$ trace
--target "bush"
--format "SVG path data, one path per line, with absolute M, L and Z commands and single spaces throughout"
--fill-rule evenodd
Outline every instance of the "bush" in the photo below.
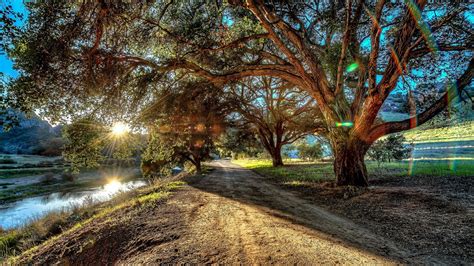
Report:
M 298 154 L 301 159 L 309 161 L 313 161 L 322 158 L 323 151 L 320 143 L 316 142 L 312 144 L 308 144 L 305 140 L 304 142 L 297 146 Z
M 397 134 L 392 135 L 384 139 L 376 141 L 367 152 L 367 156 L 371 159 L 377 161 L 379 165 L 383 162 L 390 162 L 393 160 L 399 161 L 403 159 L 409 158 L 413 149 L 413 144 L 406 144 L 406 139 L 403 135 Z
M 192 174 L 196 173 L 196 169 L 195 165 L 188 161 L 185 161 L 183 165 L 184 171 L 188 173 Z
M 54 173 L 50 172 L 49 172 L 45 174 L 41 177 L 40 182 L 45 183 L 51 183 L 55 181 L 56 180 L 54 176 L 55 176 Z
M 5 159 L 0 159 L 0 164 L 16 164 L 18 163 L 14 160 L 9 158 L 3 158 Z

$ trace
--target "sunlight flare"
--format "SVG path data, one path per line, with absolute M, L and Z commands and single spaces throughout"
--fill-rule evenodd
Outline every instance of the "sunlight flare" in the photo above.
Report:
M 114 123 L 111 129 L 114 136 L 121 136 L 129 132 L 130 131 L 130 127 L 126 124 L 122 122 L 118 122 Z
M 121 183 L 117 180 L 116 179 L 112 179 L 111 181 L 104 186 L 104 190 L 110 193 L 114 193 L 118 191 L 121 187 Z

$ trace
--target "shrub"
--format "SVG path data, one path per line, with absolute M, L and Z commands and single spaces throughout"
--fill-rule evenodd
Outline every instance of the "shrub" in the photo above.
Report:
M 413 149 L 413 144 L 406 144 L 406 139 L 403 135 L 397 134 L 392 135 L 384 139 L 376 141 L 367 152 L 367 156 L 371 159 L 377 161 L 379 165 L 383 162 L 390 162 L 393 160 L 399 161 L 403 159 L 409 158 Z
M 195 165 L 188 161 L 185 161 L 183 165 L 184 171 L 188 173 L 192 174 L 196 173 L 196 169 Z
M 321 146 L 322 145 L 316 142 L 312 144 L 308 144 L 306 141 L 301 144 L 297 146 L 298 154 L 301 159 L 309 161 L 313 161 L 322 158 L 323 151 Z

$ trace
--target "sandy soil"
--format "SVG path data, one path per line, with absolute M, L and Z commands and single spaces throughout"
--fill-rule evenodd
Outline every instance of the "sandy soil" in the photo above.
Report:
M 216 170 L 208 175 L 189 178 L 188 185 L 176 192 L 168 199 L 153 206 L 125 210 L 115 215 L 116 220 L 105 217 L 39 248 L 28 258 L 24 257 L 19 263 L 49 264 L 53 263 L 68 264 L 94 264 L 195 263 L 297 264 L 388 264 L 411 263 L 450 263 L 435 256 L 418 256 L 417 250 L 384 234 L 383 230 L 373 229 L 379 225 L 370 224 L 361 219 L 348 219 L 336 208 L 334 212 L 318 206 L 312 198 L 300 191 L 291 191 L 271 182 L 266 178 L 232 164 L 227 161 L 218 161 L 213 163 Z M 390 224 L 390 219 L 383 224 Z

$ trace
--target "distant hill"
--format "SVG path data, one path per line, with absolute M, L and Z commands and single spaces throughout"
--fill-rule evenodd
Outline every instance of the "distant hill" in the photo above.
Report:
M 35 154 L 49 156 L 56 156 L 61 154 L 60 149 L 63 143 L 61 136 L 61 126 L 52 127 L 47 121 L 41 120 L 38 116 L 34 115 L 28 118 L 24 113 L 18 112 L 14 112 L 18 120 L 18 126 L 15 126 L 7 132 L 0 128 L 0 153 L 15 154 Z

